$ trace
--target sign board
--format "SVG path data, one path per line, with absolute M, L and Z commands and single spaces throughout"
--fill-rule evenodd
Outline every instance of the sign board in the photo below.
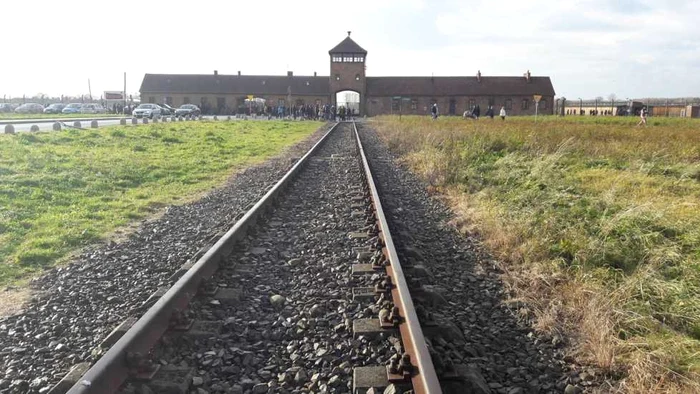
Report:
M 125 100 L 124 92 L 120 91 L 105 91 L 104 94 L 104 98 L 107 100 Z
M 534 95 L 533 97 L 535 102 L 538 103 L 539 103 L 540 99 L 541 101 L 542 96 L 540 95 Z
M 254 98 L 254 95 L 247 95 L 247 97 L 250 101 L 251 100 Z

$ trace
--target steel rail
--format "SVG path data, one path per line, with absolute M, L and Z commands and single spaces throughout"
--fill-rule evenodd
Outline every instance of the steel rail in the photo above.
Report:
M 364 169 L 367 183 L 369 187 L 379 227 L 379 233 L 384 243 L 383 252 L 390 264 L 386 269 L 393 282 L 392 296 L 395 305 L 399 307 L 400 314 L 405 320 L 399 325 L 399 329 L 405 351 L 411 356 L 411 361 L 417 371 L 411 378 L 414 392 L 418 394 L 441 394 L 442 390 L 421 328 L 401 265 L 397 254 L 374 180 L 370 168 L 355 122 L 353 122 L 353 127 Z
M 143 354 L 150 351 L 168 328 L 173 312 L 177 310 L 184 310 L 197 291 L 202 280 L 210 277 L 217 269 L 220 262 L 233 251 L 236 242 L 246 236 L 246 231 L 266 209 L 270 207 L 275 200 L 291 180 L 301 169 L 308 159 L 337 127 L 341 123 L 336 123 L 274 186 L 205 253 L 129 330 L 69 389 L 68 394 L 100 394 L 116 392 L 129 376 L 129 367 L 126 356 L 130 352 L 139 352 Z

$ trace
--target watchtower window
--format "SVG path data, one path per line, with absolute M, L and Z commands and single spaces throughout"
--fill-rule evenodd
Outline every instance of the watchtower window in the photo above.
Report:
M 357 73 L 355 77 L 356 81 L 359 81 L 360 79 L 360 75 L 358 74 Z
M 340 80 L 340 76 L 339 74 L 335 74 L 335 80 L 338 81 Z
M 333 55 L 332 58 L 332 62 L 342 62 L 342 57 L 339 55 Z
M 354 58 L 354 62 L 363 62 L 364 60 L 365 59 L 361 56 L 355 56 Z
M 527 99 L 523 99 L 522 102 L 521 109 L 523 110 L 527 110 L 529 107 L 529 100 Z
M 345 55 L 343 58 L 343 62 L 353 62 L 353 57 L 350 55 Z

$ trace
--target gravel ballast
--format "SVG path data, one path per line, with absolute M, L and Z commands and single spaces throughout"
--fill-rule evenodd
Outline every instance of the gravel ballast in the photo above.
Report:
M 179 206 L 168 207 L 160 217 L 145 222 L 122 242 L 111 242 L 88 249 L 68 265 L 50 270 L 30 284 L 36 293 L 21 313 L 0 319 L 0 393 L 43 393 L 64 376 L 73 365 L 79 362 L 92 360 L 91 350 L 99 344 L 113 328 L 131 314 L 138 315 L 138 308 L 157 288 L 172 285 L 171 276 L 203 247 L 213 244 L 218 234 L 226 230 L 266 192 L 331 126 L 327 124 L 304 142 L 297 144 L 278 157 L 237 174 L 224 186 L 209 193 L 198 201 Z
M 242 243 L 210 282 L 219 286 L 219 291 L 234 289 L 241 297 L 231 304 L 214 296 L 198 295 L 190 305 L 190 315 L 198 322 L 218 322 L 222 324 L 220 335 L 171 334 L 158 345 L 152 357 L 168 368 L 192 368 L 194 372 L 190 392 L 203 393 L 253 392 L 298 393 L 302 392 L 351 393 L 353 367 L 371 365 L 384 365 L 397 351 L 399 339 L 388 334 L 372 337 L 352 335 L 352 323 L 355 319 L 376 317 L 378 312 L 375 301 L 354 301 L 352 295 L 352 287 L 370 285 L 378 280 L 378 275 L 352 277 L 352 264 L 357 261 L 357 248 L 375 245 L 376 239 L 350 237 L 351 233 L 359 232 L 368 227 L 367 217 L 352 199 L 362 191 L 362 171 L 356 152 L 352 130 L 349 124 L 342 124 L 324 145 L 281 198 L 272 214 Z M 123 392 L 139 392 L 143 387 L 137 383 L 128 383 Z M 369 208 L 369 199 L 364 199 L 364 206 Z
M 424 329 L 435 351 L 433 358 L 438 370 L 448 363 L 463 365 L 462 372 L 467 378 L 463 384 L 445 384 L 446 392 L 487 392 L 508 394 L 544 392 L 548 393 L 577 392 L 590 383 L 579 378 L 578 373 L 570 371 L 564 357 L 561 340 L 539 338 L 531 328 L 519 322 L 514 311 L 504 305 L 505 291 L 499 277 L 501 273 L 488 259 L 474 240 L 461 235 L 448 223 L 452 217 L 448 208 L 427 194 L 425 184 L 407 170 L 395 164 L 392 156 L 368 122 L 358 125 L 401 260 L 416 266 L 418 270 L 407 270 L 407 275 L 417 278 L 431 290 L 432 297 L 413 298 L 417 303 L 428 307 L 442 326 L 451 328 L 434 335 Z

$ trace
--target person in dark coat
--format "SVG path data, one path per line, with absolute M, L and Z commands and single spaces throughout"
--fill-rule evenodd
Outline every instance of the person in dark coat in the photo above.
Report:
M 494 111 L 492 106 L 489 106 L 486 112 L 486 116 L 487 116 L 491 119 L 495 118 L 494 117 Z

